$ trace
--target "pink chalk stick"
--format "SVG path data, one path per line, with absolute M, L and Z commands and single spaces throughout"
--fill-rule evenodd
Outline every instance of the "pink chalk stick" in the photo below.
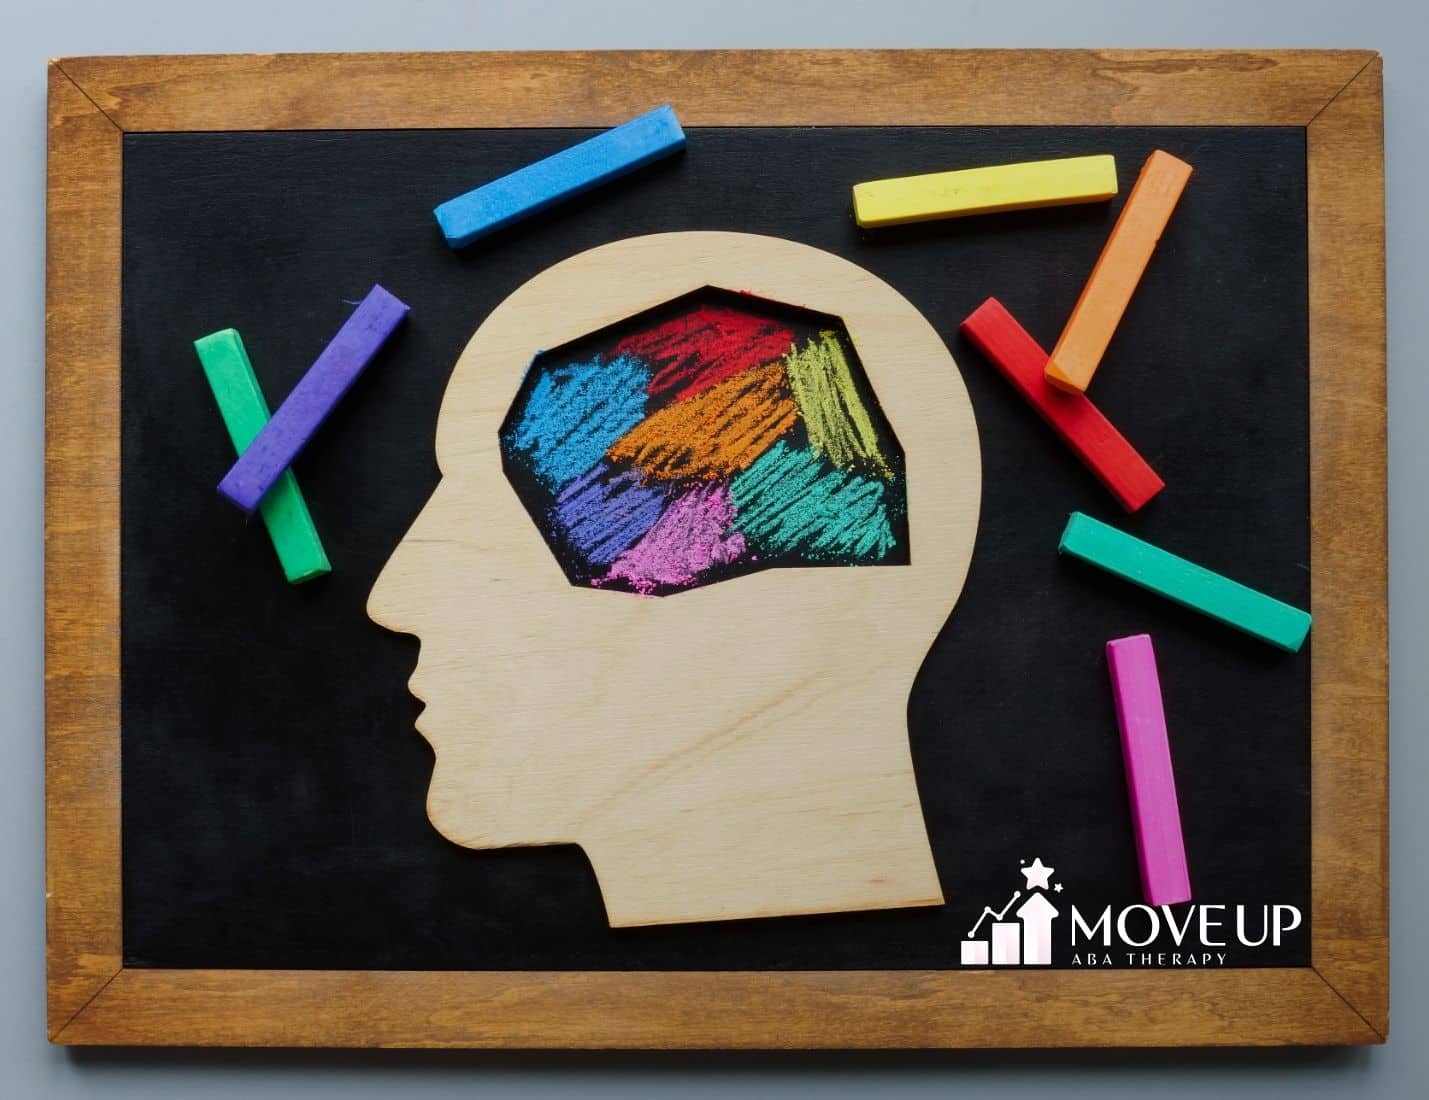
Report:
M 1106 649 L 1119 726 L 1145 900 L 1154 906 L 1190 901 L 1191 894 L 1168 736 L 1155 657 L 1150 635 L 1142 634 L 1108 641 Z

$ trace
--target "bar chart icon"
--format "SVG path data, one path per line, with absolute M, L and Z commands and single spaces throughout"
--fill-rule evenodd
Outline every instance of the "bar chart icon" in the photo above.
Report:
M 1021 926 L 1019 922 L 1007 922 L 1002 919 L 1021 896 L 1021 890 L 1015 891 L 1000 910 L 985 907 L 967 937 L 960 943 L 960 958 L 963 965 L 987 965 L 990 961 L 995 965 L 1018 965 L 1021 958 Z M 993 921 L 990 932 L 991 940 L 976 938 L 983 923 L 990 916 Z
M 991 924 L 991 958 L 993 965 L 1002 965 L 1015 966 L 1021 963 L 1022 926 L 1020 922 L 999 922 Z
M 1015 890 L 1000 910 L 985 906 L 972 928 L 960 943 L 960 963 L 965 966 L 1046 966 L 1052 963 L 1052 922 L 1060 914 L 1046 894 L 1053 868 L 1047 867 L 1039 859 L 1021 872 L 1027 877 L 1028 890 L 1024 896 L 1023 890 Z M 979 936 L 986 921 L 986 938 Z M 1059 882 L 1054 888 L 1061 891 Z

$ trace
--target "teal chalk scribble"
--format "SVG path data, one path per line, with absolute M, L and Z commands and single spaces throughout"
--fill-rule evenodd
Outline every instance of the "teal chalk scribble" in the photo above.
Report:
M 836 468 L 806 448 L 792 448 L 782 439 L 731 482 L 736 511 L 735 526 L 761 554 L 774 556 L 795 553 L 851 564 L 870 564 L 883 559 L 897 544 L 889 522 L 885 483 Z

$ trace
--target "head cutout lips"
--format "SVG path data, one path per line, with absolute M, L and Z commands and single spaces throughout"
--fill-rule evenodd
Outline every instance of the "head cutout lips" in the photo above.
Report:
M 666 234 L 614 242 L 556 264 L 514 292 L 481 324 L 454 368 L 436 429 L 441 484 L 387 564 L 368 601 L 374 621 L 422 640 L 411 691 L 427 704 L 417 724 L 436 752 L 427 813 L 444 836 L 469 848 L 578 843 L 590 858 L 613 926 L 939 904 L 941 900 L 909 755 L 905 707 L 915 673 L 958 598 L 972 553 L 981 489 L 976 427 L 960 375 L 940 337 L 910 303 L 867 271 L 828 253 L 775 238 L 713 232 Z

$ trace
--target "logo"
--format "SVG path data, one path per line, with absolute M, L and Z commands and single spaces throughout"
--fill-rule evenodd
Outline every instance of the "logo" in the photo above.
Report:
M 1021 873 L 1025 879 L 1025 890 L 1015 889 L 999 911 L 986 906 L 960 946 L 960 960 L 963 965 L 986 966 L 1050 965 L 1052 960 L 1052 924 L 1061 913 L 1048 897 L 1046 892 L 1062 893 L 1063 884 L 1049 882 L 1056 868 L 1045 866 L 1038 856 L 1029 866 L 1024 859 Z M 986 939 L 978 936 L 989 917 L 991 921 L 986 927 Z
M 1179 916 L 1171 905 L 1134 904 L 1115 912 L 1109 905 L 1090 921 L 1073 905 L 1071 915 L 1072 966 L 1182 967 L 1224 967 L 1232 948 L 1253 949 L 1268 945 L 1279 948 L 1288 934 L 1301 927 L 1304 919 L 1298 907 L 1284 904 L 1253 906 L 1217 904 L 1189 904 Z M 1141 950 L 1158 944 L 1172 948 L 1152 951 Z
M 1286 904 L 1232 904 L 1205 902 L 1155 906 L 1140 903 L 1121 906 L 1103 905 L 1086 909 L 1062 901 L 1063 883 L 1053 881 L 1054 869 L 1039 858 L 1021 861 L 1020 873 L 1026 881 L 998 908 L 985 906 L 960 944 L 960 963 L 970 967 L 1052 966 L 1054 962 L 1073 967 L 1192 968 L 1245 965 L 1251 951 L 1282 948 L 1305 923 L 1300 908 Z

